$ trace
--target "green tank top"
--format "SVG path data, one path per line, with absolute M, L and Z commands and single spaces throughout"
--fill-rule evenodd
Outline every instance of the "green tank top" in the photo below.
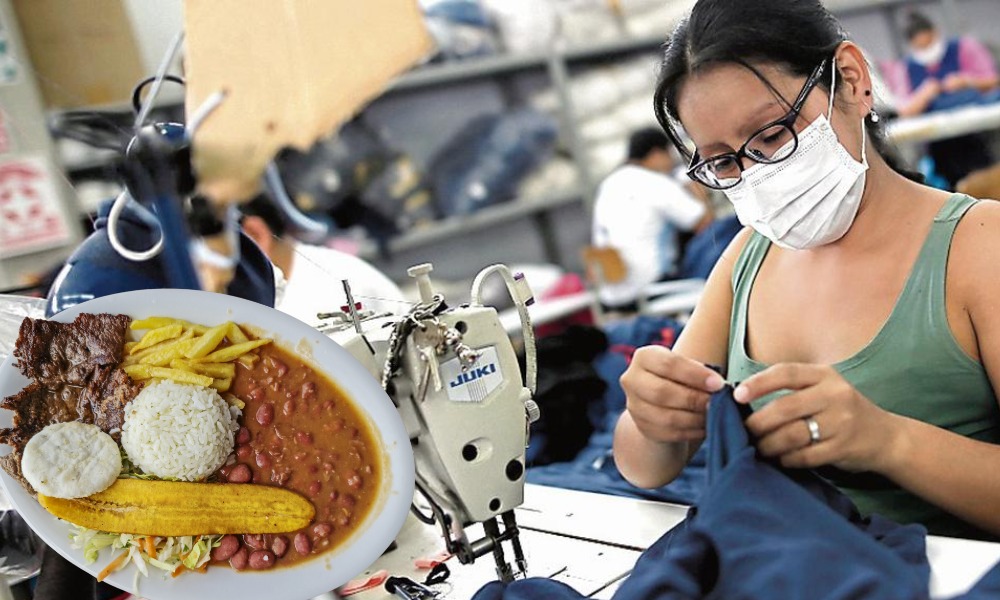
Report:
M 982 365 L 969 357 L 954 339 L 948 323 L 945 304 L 946 267 L 951 241 L 957 224 L 976 200 L 957 194 L 949 198 L 936 217 L 915 264 L 889 317 L 872 341 L 853 356 L 833 365 L 842 376 L 870 400 L 885 410 L 922 421 L 977 440 L 1000 445 L 1000 411 L 992 385 Z M 870 473 L 853 474 L 830 468 L 819 470 L 853 500 L 863 514 L 877 513 L 902 523 L 921 522 L 934 534 L 964 537 L 993 538 L 987 534 L 900 488 L 886 478 Z M 733 267 L 733 303 L 728 355 L 728 381 L 739 382 L 769 366 L 749 358 L 746 350 L 747 313 L 751 289 L 760 267 L 770 247 L 770 241 L 754 231 Z M 771 396 L 755 403 L 756 410 L 777 396 Z

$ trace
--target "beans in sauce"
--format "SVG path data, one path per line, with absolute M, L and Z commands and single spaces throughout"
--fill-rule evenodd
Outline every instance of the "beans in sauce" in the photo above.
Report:
M 289 566 L 336 547 L 353 532 L 353 527 L 362 521 L 377 496 L 381 472 L 380 458 L 373 436 L 359 413 L 334 384 L 292 354 L 273 344 L 259 348 L 260 360 L 250 369 L 238 365 L 230 392 L 245 402 L 241 427 L 236 436 L 235 462 L 219 471 L 220 478 L 232 482 L 277 485 L 299 493 L 313 503 L 316 513 L 313 523 L 299 531 L 278 535 L 227 536 L 212 557 L 222 564 L 227 560 L 234 569 L 269 569 L 275 566 Z

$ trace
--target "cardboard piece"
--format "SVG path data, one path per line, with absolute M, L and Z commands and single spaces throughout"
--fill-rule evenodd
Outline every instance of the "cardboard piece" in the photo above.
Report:
M 51 108 L 69 108 L 125 102 L 130 99 L 133 88 L 145 74 L 130 21 L 121 0 L 13 0 L 22 35 L 46 105 Z
M 329 134 L 385 89 L 393 78 L 428 54 L 433 45 L 415 0 L 284 0 L 185 0 L 186 61 L 186 108 L 189 120 L 215 92 L 225 91 L 225 99 L 207 117 L 194 134 L 193 160 L 199 181 L 199 190 L 218 204 L 248 199 L 258 190 L 264 167 L 281 147 L 309 148 L 319 137 Z

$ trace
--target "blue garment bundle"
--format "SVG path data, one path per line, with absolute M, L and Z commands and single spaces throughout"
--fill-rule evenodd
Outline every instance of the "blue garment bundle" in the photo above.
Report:
M 618 381 L 626 369 L 636 348 L 652 344 L 671 345 L 679 336 L 683 326 L 678 321 L 664 317 L 638 316 L 631 319 L 608 324 L 604 329 L 610 348 L 594 360 L 593 367 L 608 386 L 600 402 L 591 402 L 589 414 L 594 430 L 585 447 L 570 461 L 537 466 L 528 465 L 527 479 L 529 483 L 576 490 L 690 505 L 696 503 L 705 486 L 705 444 L 676 479 L 664 487 L 652 489 L 637 488 L 624 479 L 618 470 L 612 457 L 613 432 L 618 419 L 625 409 L 626 397 Z
M 743 423 L 746 407 L 734 402 L 729 388 L 712 396 L 707 429 L 712 443 L 707 452 L 708 488 L 683 522 L 663 536 L 640 556 L 633 571 L 613 597 L 617 600 L 686 599 L 703 598 L 734 599 L 924 599 L 929 597 L 929 567 L 925 549 L 926 530 L 920 525 L 900 525 L 876 515 L 863 519 L 849 499 L 811 471 L 786 470 L 758 458 Z M 579 599 L 584 597 L 564 584 L 545 579 L 527 579 L 508 584 L 493 582 L 479 590 L 473 600 Z M 964 599 L 971 600 L 1000 597 L 1000 567 L 995 567 Z

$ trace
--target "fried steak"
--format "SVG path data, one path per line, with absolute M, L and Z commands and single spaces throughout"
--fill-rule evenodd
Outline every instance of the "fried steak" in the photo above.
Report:
M 13 354 L 16 360 L 15 367 L 34 381 L 18 393 L 3 399 L 0 407 L 13 411 L 13 427 L 0 430 L 0 441 L 13 447 L 10 455 L 0 458 L 0 466 L 28 490 L 34 491 L 21 474 L 20 461 L 24 446 L 35 434 L 48 425 L 61 422 L 79 421 L 96 425 L 117 440 L 124 420 L 124 408 L 142 389 L 119 367 L 131 318 L 125 315 L 97 314 L 81 314 L 70 324 L 26 318 L 21 325 Z

